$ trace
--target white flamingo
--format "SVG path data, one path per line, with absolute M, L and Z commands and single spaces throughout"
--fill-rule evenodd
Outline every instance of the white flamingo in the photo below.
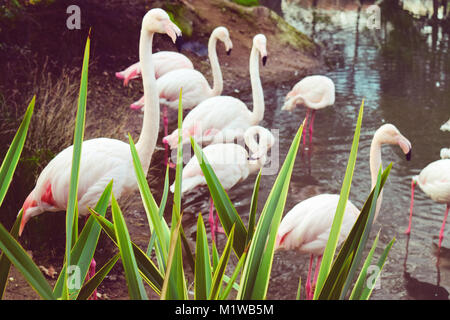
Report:
M 133 163 L 129 144 L 119 140 L 107 138 L 97 138 L 82 142 L 82 148 L 78 192 L 78 210 L 80 217 L 89 214 L 88 207 L 94 207 L 108 183 L 113 180 L 113 193 L 117 198 L 138 188 L 134 172 Z M 139 47 L 139 54 L 141 66 L 145 100 L 143 124 L 141 134 L 137 143 L 136 148 L 145 173 L 150 165 L 151 157 L 155 148 L 159 129 L 159 120 L 160 108 L 152 59 L 152 41 L 154 33 L 165 33 L 171 37 L 174 43 L 181 35 L 181 31 L 170 19 L 167 13 L 161 9 L 152 9 L 146 13 L 143 19 Z M 70 168 L 72 163 L 73 145 L 62 151 L 51 160 L 38 177 L 35 187 L 28 196 L 23 205 L 23 214 L 19 234 L 22 234 L 24 228 L 29 219 L 44 212 L 66 211 L 70 181 Z M 89 276 L 96 272 L 92 267 Z M 91 266 L 95 266 L 95 262 Z
M 316 283 L 317 274 L 323 253 L 327 243 L 339 199 L 339 195 L 331 194 L 321 194 L 302 201 L 292 208 L 285 216 L 281 222 L 278 231 L 276 243 L 276 249 L 298 250 L 301 253 L 306 253 L 310 254 L 310 260 L 306 286 L 306 293 L 308 298 L 312 298 L 313 291 L 312 286 Z M 381 153 L 381 146 L 384 144 L 398 144 L 406 156 L 409 161 L 411 154 L 411 143 L 400 133 L 396 127 L 391 124 L 384 124 L 375 133 L 371 144 L 370 155 L 370 167 L 372 190 L 376 184 L 377 180 L 378 171 L 382 164 Z M 346 206 L 339 238 L 339 245 L 346 238 L 354 224 L 360 212 L 352 202 L 348 201 Z M 374 220 L 378 215 L 382 200 L 382 193 L 380 193 L 377 202 Z M 314 256 L 317 256 L 313 285 L 311 285 L 311 275 Z
M 267 152 L 272 147 L 275 142 L 275 138 L 270 131 L 260 126 L 252 126 L 245 131 L 244 140 L 251 153 L 249 158 L 249 154 L 244 147 L 238 144 L 230 143 L 223 143 L 210 145 L 203 148 L 203 152 L 225 190 L 229 190 L 237 184 L 245 179 L 251 174 L 258 171 L 265 163 L 267 159 Z M 182 173 L 182 183 L 181 190 L 182 194 L 194 189 L 199 186 L 206 185 L 206 180 L 201 169 L 197 158 L 193 157 L 185 166 Z M 215 241 L 215 232 L 217 229 L 213 215 L 213 201 L 210 197 L 210 204 L 209 221 L 211 228 L 212 239 Z M 175 185 L 171 185 L 171 191 L 174 192 Z M 255 138 L 257 134 L 259 138 L 257 143 Z
M 242 138 L 245 130 L 251 126 L 256 125 L 263 119 L 265 106 L 264 103 L 264 98 L 259 71 L 259 60 L 260 56 L 264 66 L 267 59 L 267 52 L 266 48 L 267 42 L 266 38 L 263 34 L 259 34 L 253 37 L 253 43 L 249 63 L 250 76 L 253 100 L 253 111 L 249 110 L 244 102 L 231 96 L 219 96 L 210 98 L 202 102 L 187 114 L 182 125 L 182 131 L 183 143 L 188 143 L 191 135 L 200 144 L 210 144 L 226 142 L 232 142 L 237 139 Z M 172 134 L 163 138 L 163 139 L 172 149 L 177 147 L 178 137 L 178 128 Z
M 285 103 L 282 108 L 282 110 L 292 111 L 298 104 L 303 105 L 307 108 L 306 118 L 306 122 L 308 121 L 310 110 L 312 110 L 311 118 L 309 128 L 309 141 L 311 144 L 313 132 L 313 126 L 316 110 L 321 109 L 334 104 L 335 100 L 335 86 L 333 81 L 328 77 L 321 75 L 312 75 L 304 78 L 297 83 L 285 97 Z
M 152 56 L 155 69 L 155 78 L 157 79 L 163 75 L 173 70 L 180 69 L 194 69 L 193 64 L 189 58 L 182 54 L 177 52 L 169 51 L 160 51 L 152 54 Z M 141 69 L 140 62 L 137 62 L 122 71 L 118 72 L 115 74 L 117 78 L 123 80 L 124 86 L 127 86 L 130 80 L 139 78 L 141 75 Z M 141 105 L 143 106 L 143 100 Z
M 445 148 L 441 150 L 441 159 L 428 164 L 424 169 L 422 169 L 419 175 L 413 177 L 411 183 L 411 192 L 410 215 L 408 227 L 405 233 L 410 235 L 411 229 L 414 200 L 414 193 L 415 185 L 418 184 L 422 190 L 424 192 L 433 200 L 437 202 L 446 204 L 446 209 L 439 235 L 439 249 L 444 237 L 445 226 L 450 206 L 450 150 Z

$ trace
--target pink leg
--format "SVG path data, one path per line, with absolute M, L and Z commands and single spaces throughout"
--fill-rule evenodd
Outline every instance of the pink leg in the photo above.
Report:
M 308 107 L 307 110 L 305 118 L 305 122 L 303 130 L 303 147 L 305 147 L 306 143 L 306 141 L 305 136 L 306 138 L 305 128 L 307 128 L 308 121 L 310 110 Z
M 306 299 L 309 300 L 310 300 L 311 296 L 311 279 L 312 267 L 314 255 L 312 254 L 311 253 L 310 258 L 309 267 L 308 272 L 306 284 Z
M 215 243 L 215 232 L 214 215 L 214 206 L 212 198 L 210 198 L 210 204 L 209 217 L 209 221 L 211 233 L 212 241 L 213 242 Z
M 312 287 L 311 296 L 311 300 L 313 299 L 314 293 L 315 288 L 317 280 L 318 272 L 319 271 L 322 258 L 322 255 L 321 255 L 317 257 L 314 276 Z
M 311 146 L 312 141 L 313 131 L 313 127 L 314 121 L 316 110 L 312 110 L 312 112 L 309 128 L 309 142 Z
M 405 234 L 409 235 L 411 231 L 412 219 L 413 210 L 414 198 L 414 194 L 415 184 L 414 180 L 412 180 L 411 185 L 411 195 L 410 210 L 410 214 L 408 227 L 406 231 L 405 230 Z
M 167 136 L 168 134 L 168 123 L 167 110 L 167 106 L 164 105 L 163 110 L 163 118 L 164 132 L 164 136 Z M 167 166 L 168 160 L 168 144 L 165 142 L 163 142 L 165 147 L 165 154 L 164 165 Z
M 439 248 L 441 248 L 441 245 L 444 235 L 445 226 L 449 211 L 450 207 L 450 204 L 447 204 L 446 212 L 445 213 L 444 218 L 439 235 Z
M 225 233 L 223 228 L 219 224 L 219 218 L 218 214 L 216 214 L 215 219 L 215 230 L 216 232 L 224 234 Z
M 95 259 L 92 259 L 91 262 L 88 273 L 87 280 L 91 279 L 95 275 L 96 271 L 96 263 Z M 89 300 L 97 300 L 97 289 L 95 289 L 93 293 L 89 298 Z

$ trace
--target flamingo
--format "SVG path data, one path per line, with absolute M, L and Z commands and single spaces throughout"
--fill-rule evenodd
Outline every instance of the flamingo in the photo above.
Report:
M 440 130 L 445 131 L 450 131 L 450 119 L 440 127 Z
M 177 52 L 169 51 L 159 51 L 161 52 L 153 53 L 152 57 L 155 69 L 155 78 L 157 79 L 166 73 L 173 70 L 178 69 L 194 69 L 193 64 L 189 58 L 182 54 Z M 117 78 L 123 80 L 124 87 L 128 85 L 129 80 L 136 79 L 141 76 L 141 69 L 140 64 L 141 63 L 137 62 L 122 71 L 118 72 L 115 74 Z M 143 107 L 143 100 L 142 105 Z
M 292 208 L 285 216 L 281 222 L 278 231 L 276 241 L 276 249 L 294 249 L 302 253 L 310 254 L 310 259 L 306 287 L 306 294 L 308 299 L 312 298 L 313 291 L 312 286 L 316 284 L 318 270 L 328 239 L 339 199 L 339 195 L 333 194 L 320 194 L 302 201 Z M 370 155 L 370 167 L 372 190 L 375 186 L 377 181 L 377 173 L 382 164 L 381 153 L 381 146 L 384 144 L 398 144 L 402 150 L 406 155 L 407 160 L 410 160 L 411 154 L 411 144 L 399 131 L 393 124 L 383 124 L 375 133 L 371 144 Z M 352 228 L 360 212 L 352 202 L 348 201 L 344 213 L 341 230 L 338 242 L 340 245 L 348 235 Z M 378 215 L 382 200 L 382 193 L 380 193 L 377 202 L 374 220 Z M 313 285 L 311 285 L 311 275 L 314 256 L 317 256 Z
M 189 142 L 189 137 L 192 135 L 198 143 L 205 144 L 212 144 L 226 142 L 233 142 L 235 139 L 242 138 L 246 129 L 259 123 L 264 118 L 264 97 L 259 72 L 259 56 L 264 66 L 267 60 L 266 37 L 262 34 L 254 35 L 252 48 L 249 63 L 250 76 L 253 100 L 253 112 L 248 109 L 244 102 L 231 96 L 217 96 L 205 100 L 187 114 L 182 125 L 182 130 L 183 144 Z M 178 136 L 178 128 L 172 134 L 163 138 L 163 139 L 172 149 L 177 148 Z
M 216 49 L 217 39 L 224 43 L 227 53 L 230 54 L 232 49 L 232 43 L 230 39 L 228 29 L 222 26 L 214 29 L 210 36 L 208 44 L 208 53 L 213 76 L 213 87 L 211 88 L 202 73 L 194 69 L 181 69 L 173 70 L 160 77 L 157 81 L 157 86 L 159 94 L 160 102 L 163 106 L 164 137 L 168 135 L 168 126 L 167 107 L 174 109 L 178 109 L 180 91 L 182 88 L 182 103 L 183 109 L 190 109 L 194 107 L 202 101 L 210 97 L 220 95 L 223 89 L 223 80 Z M 142 99 L 133 103 L 130 107 L 134 109 L 140 109 L 142 106 Z M 165 163 L 167 166 L 168 154 L 168 147 L 165 142 Z
M 245 131 L 244 140 L 252 155 L 251 158 L 245 148 L 239 144 L 229 143 L 214 144 L 204 147 L 203 152 L 225 190 L 230 189 L 253 173 L 258 171 L 265 163 L 267 159 L 267 151 L 275 144 L 275 139 L 271 132 L 263 127 L 259 126 L 252 126 Z M 182 180 L 181 193 L 183 194 L 199 186 L 206 185 L 206 181 L 197 158 L 193 156 L 184 168 L 182 174 Z M 212 241 L 215 242 L 215 232 L 217 228 L 214 223 L 213 204 L 212 198 L 210 198 L 210 202 L 209 221 L 211 228 Z M 170 191 L 174 192 L 175 185 L 170 186 Z M 259 135 L 259 142 L 256 142 L 255 135 Z
M 335 100 L 335 86 L 333 81 L 328 77 L 321 75 L 312 75 L 304 78 L 297 83 L 285 97 L 285 102 L 282 108 L 282 110 L 292 111 L 299 103 L 303 105 L 307 108 L 306 119 L 307 123 L 310 111 L 312 110 L 311 118 L 309 128 L 309 142 L 312 143 L 313 126 L 316 110 L 321 109 L 334 104 Z
M 107 138 L 97 138 L 84 141 L 82 145 L 78 194 L 78 208 L 80 217 L 89 214 L 88 207 L 94 207 L 108 183 L 113 180 L 113 192 L 117 198 L 138 188 L 129 144 L 119 140 Z M 156 82 L 151 52 L 154 33 L 166 33 L 174 43 L 181 37 L 181 31 L 170 19 L 168 15 L 164 10 L 157 8 L 147 12 L 143 18 L 139 47 L 139 53 L 141 66 L 145 100 L 143 124 L 141 134 L 137 143 L 136 147 L 144 172 L 148 171 L 152 155 L 155 148 L 159 129 L 159 121 L 160 107 L 156 87 Z M 39 176 L 35 186 L 22 205 L 23 213 L 19 233 L 21 235 L 25 226 L 29 219 L 45 212 L 53 212 L 66 210 L 70 180 L 70 169 L 72 162 L 73 146 L 69 146 L 53 158 L 43 170 Z M 95 260 L 92 261 L 88 277 L 95 273 Z
M 415 185 L 418 184 L 422 190 L 426 194 L 433 200 L 437 202 L 446 204 L 446 209 L 439 235 L 439 248 L 441 248 L 441 244 L 444 236 L 445 226 L 450 206 L 450 153 L 449 149 L 443 148 L 441 151 L 441 159 L 430 163 L 425 168 L 421 170 L 420 174 L 413 177 L 411 183 L 411 193 L 410 214 L 408 227 L 404 233 L 410 235 L 411 229 L 414 198 L 414 193 Z

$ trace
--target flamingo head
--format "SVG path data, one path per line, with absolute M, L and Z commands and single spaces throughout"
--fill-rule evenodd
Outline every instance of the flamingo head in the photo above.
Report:
M 294 96 L 286 97 L 286 100 L 281 110 L 286 111 L 292 111 L 297 105 L 301 105 L 304 104 L 304 100 L 301 94 L 298 95 Z
M 168 35 L 177 46 L 180 51 L 181 47 L 181 30 L 171 21 L 169 16 L 165 10 L 159 8 L 155 8 L 148 11 L 145 15 L 143 19 L 142 26 L 142 30 L 144 30 L 153 33 L 164 33 Z
M 39 206 L 37 206 L 37 202 L 34 198 L 34 196 L 33 192 L 31 192 L 26 199 L 23 204 L 22 209 L 23 212 L 19 231 L 19 236 L 21 235 L 27 222 L 33 217 L 42 213 L 43 212 Z
M 375 134 L 376 140 L 373 141 L 377 141 L 382 144 L 389 144 L 398 145 L 402 150 L 406 157 L 408 161 L 411 159 L 412 151 L 412 146 L 409 140 L 401 134 L 399 130 L 395 126 L 391 124 L 384 124 L 377 130 Z
M 244 138 L 245 142 L 252 154 L 251 155 L 248 160 L 253 163 L 263 167 L 267 160 L 267 154 L 270 149 L 275 143 L 275 138 L 271 132 L 265 128 L 260 126 L 252 126 L 245 131 Z M 258 142 L 256 142 L 255 135 L 258 135 Z
M 224 43 L 227 54 L 228 55 L 230 54 L 233 47 L 232 41 L 231 41 L 228 29 L 222 26 L 218 26 L 220 27 L 215 28 L 213 32 L 218 39 Z
M 164 143 L 168 144 L 171 149 L 176 149 L 178 146 L 178 129 L 175 129 L 170 135 L 166 136 L 162 139 L 163 143 Z M 190 143 L 191 131 L 186 129 L 182 129 L 182 142 L 183 146 L 185 144 Z
M 265 35 L 261 34 L 258 34 L 254 36 L 253 41 L 253 45 L 259 53 L 260 54 L 263 66 L 265 66 L 265 65 L 267 61 L 267 40 Z

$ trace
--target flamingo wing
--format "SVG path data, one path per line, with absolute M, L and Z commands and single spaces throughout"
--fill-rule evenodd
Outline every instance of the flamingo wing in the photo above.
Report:
M 420 173 L 418 180 L 419 185 L 424 192 L 428 195 L 435 201 L 443 203 L 450 203 L 450 159 L 442 159 L 433 162 L 426 166 Z

